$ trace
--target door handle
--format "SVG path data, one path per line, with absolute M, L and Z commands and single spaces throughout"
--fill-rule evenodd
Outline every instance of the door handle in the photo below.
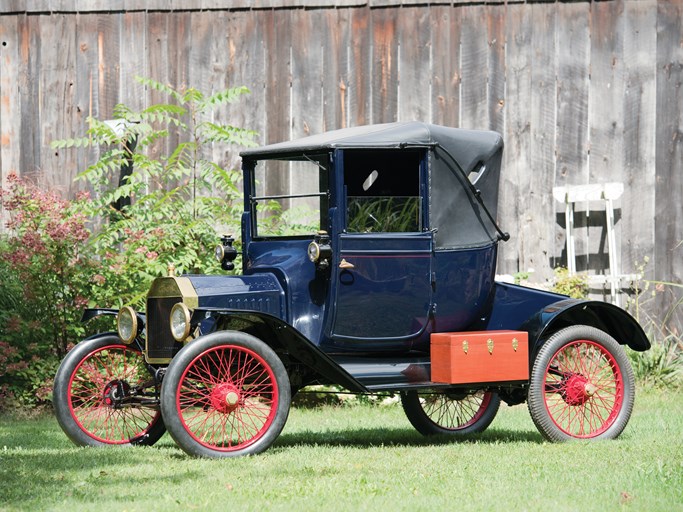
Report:
M 342 259 L 339 265 L 339 268 L 342 269 L 352 269 L 356 267 L 352 264 L 353 263 L 348 262 L 344 259 Z

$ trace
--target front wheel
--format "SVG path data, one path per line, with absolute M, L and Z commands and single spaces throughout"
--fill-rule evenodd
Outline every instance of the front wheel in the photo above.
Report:
M 287 420 L 291 399 L 290 383 L 285 367 L 273 350 L 259 339 L 242 332 L 227 331 L 209 334 L 189 343 L 172 360 L 164 378 L 161 396 L 162 414 L 170 435 L 185 452 L 194 456 L 217 458 L 256 454 L 266 450 L 280 434 Z
M 401 394 L 402 406 L 407 417 L 416 430 L 424 435 L 448 434 L 458 436 L 482 432 L 489 426 L 497 414 L 500 404 L 500 398 L 496 393 L 481 390 L 474 392 L 451 392 L 409 391 Z
M 563 441 L 571 439 L 613 439 L 620 435 L 629 420 L 634 402 L 634 375 L 626 354 L 621 346 L 607 333 L 589 326 L 579 325 L 565 328 L 552 335 L 541 348 L 534 363 L 529 386 L 528 405 L 532 419 L 543 436 L 550 441 Z
M 85 340 L 69 352 L 62 362 L 56 374 L 53 392 L 53 402 L 58 423 L 70 439 L 79 446 L 139 445 L 152 445 L 164 434 L 165 429 L 158 406 L 156 382 L 146 366 L 141 351 L 137 347 L 123 344 L 116 335 L 105 335 L 96 338 Z

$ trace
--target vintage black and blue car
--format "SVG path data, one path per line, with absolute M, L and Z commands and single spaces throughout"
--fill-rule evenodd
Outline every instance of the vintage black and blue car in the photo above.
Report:
M 85 318 L 116 313 L 118 332 L 95 335 L 78 344 L 64 359 L 55 379 L 54 401 L 58 422 L 72 441 L 79 445 L 152 445 L 167 431 L 183 450 L 195 456 L 222 457 L 261 453 L 274 443 L 286 423 L 293 394 L 312 384 L 333 384 L 355 393 L 393 392 L 399 395 L 408 420 L 421 433 L 463 435 L 484 431 L 496 416 L 501 400 L 511 405 L 528 402 L 531 417 L 543 436 L 552 441 L 616 438 L 626 426 L 634 404 L 634 376 L 623 345 L 642 352 L 651 346 L 642 329 L 628 313 L 608 303 L 573 298 L 495 281 L 497 245 L 509 237 L 497 224 L 497 203 L 503 142 L 500 134 L 409 122 L 349 128 L 242 152 L 245 198 L 241 237 L 242 275 L 189 275 L 160 277 L 151 284 L 144 313 L 131 309 L 86 311 Z M 232 237 L 226 235 L 215 250 L 224 270 L 232 270 L 237 254 Z

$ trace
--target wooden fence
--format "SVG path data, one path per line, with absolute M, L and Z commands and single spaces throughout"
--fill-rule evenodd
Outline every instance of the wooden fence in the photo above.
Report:
M 109 118 L 117 102 L 138 108 L 163 99 L 134 81 L 136 74 L 177 86 L 192 86 L 209 93 L 228 86 L 245 85 L 253 92 L 246 100 L 224 112 L 231 123 L 258 130 L 264 144 L 346 126 L 412 119 L 460 127 L 498 130 L 505 137 L 506 149 L 501 185 L 500 222 L 514 237 L 501 248 L 499 271 L 510 273 L 534 268 L 539 277 L 549 277 L 554 266 L 565 263 L 563 207 L 551 196 L 553 186 L 621 181 L 627 189 L 617 205 L 617 234 L 621 272 L 633 272 L 647 256 L 646 277 L 680 283 L 683 279 L 683 86 L 683 0 L 618 0 L 614 1 L 469 3 L 460 2 L 289 0 L 173 0 L 159 1 L 123 0 L 9 0 L 0 4 L 0 169 L 3 181 L 11 170 L 38 177 L 43 185 L 73 195 L 73 177 L 95 156 L 83 151 L 54 151 L 48 142 L 84 133 L 86 116 Z M 578 268 L 602 273 L 607 262 L 603 211 L 577 215 Z M 237 164 L 236 153 L 216 152 L 215 158 Z

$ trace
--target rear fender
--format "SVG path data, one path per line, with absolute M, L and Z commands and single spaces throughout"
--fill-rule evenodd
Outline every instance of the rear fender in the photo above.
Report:
M 232 330 L 246 332 L 254 335 L 275 350 L 278 355 L 285 353 L 292 360 L 302 364 L 332 383 L 338 384 L 353 392 L 368 392 L 365 387 L 296 329 L 281 319 L 269 314 L 257 311 L 204 308 L 199 308 L 194 311 L 192 318 L 192 323 L 198 323 L 201 335 L 224 330 Z
M 619 343 L 627 346 L 636 351 L 644 351 L 650 349 L 650 343 L 642 328 L 632 316 L 620 308 L 611 304 L 603 302 L 572 299 L 566 299 L 547 305 L 521 325 L 521 329 L 529 332 L 530 354 L 532 362 L 540 348 L 551 335 L 563 328 L 573 325 L 586 325 L 594 327 L 607 333 Z

